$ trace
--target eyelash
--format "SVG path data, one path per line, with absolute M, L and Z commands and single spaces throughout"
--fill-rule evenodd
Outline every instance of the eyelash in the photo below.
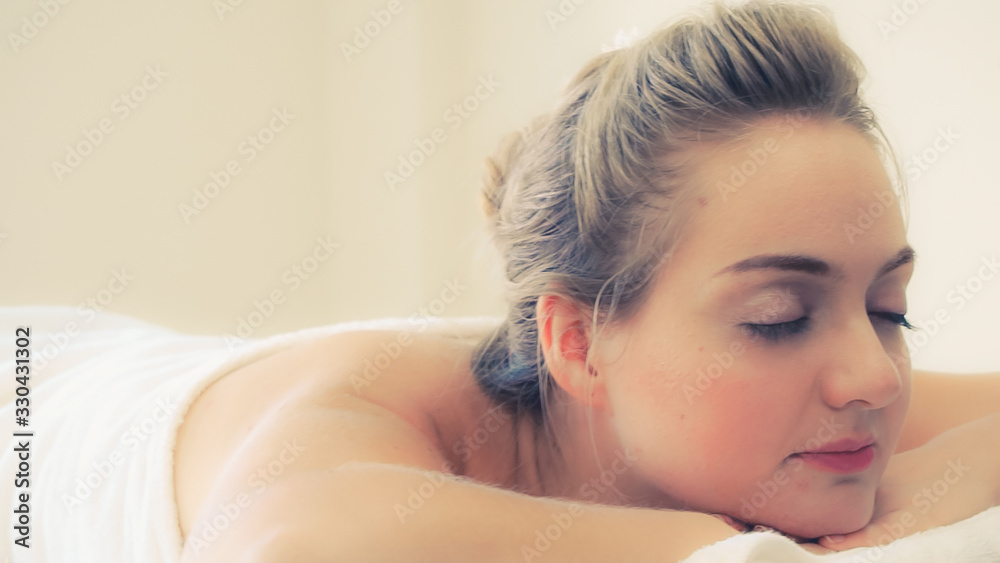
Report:
M 771 342 L 776 342 L 788 337 L 803 333 L 809 328 L 811 319 L 805 316 L 788 322 L 769 324 L 762 324 L 746 323 L 742 325 L 749 336 L 759 336 Z M 916 328 L 909 323 L 904 314 L 888 312 L 873 312 L 869 314 L 898 326 L 911 330 Z

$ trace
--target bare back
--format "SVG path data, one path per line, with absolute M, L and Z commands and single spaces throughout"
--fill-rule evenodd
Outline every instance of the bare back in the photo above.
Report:
M 384 462 L 466 475 L 469 445 L 466 439 L 492 407 L 475 383 L 469 369 L 471 346 L 447 338 L 413 333 L 411 343 L 383 369 L 374 366 L 386 343 L 398 341 L 399 332 L 366 331 L 339 334 L 287 349 L 231 372 L 212 385 L 194 401 L 179 432 L 175 460 L 175 481 L 182 534 L 186 538 L 192 533 L 210 543 L 225 521 L 230 520 L 275 483 L 300 473 L 335 468 L 351 461 Z M 480 479 L 501 483 L 504 469 L 502 463 L 482 467 Z

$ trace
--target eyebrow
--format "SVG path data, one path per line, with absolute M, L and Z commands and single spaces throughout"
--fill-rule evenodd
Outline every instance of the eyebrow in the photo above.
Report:
M 733 274 L 759 270 L 773 269 L 783 271 L 795 271 L 820 276 L 829 276 L 838 277 L 842 276 L 842 270 L 838 267 L 815 257 L 804 255 L 792 255 L 766 254 L 745 259 L 730 265 L 716 273 L 713 277 L 729 273 Z M 909 245 L 900 250 L 878 270 L 875 280 L 904 265 L 914 262 L 916 257 L 915 252 Z

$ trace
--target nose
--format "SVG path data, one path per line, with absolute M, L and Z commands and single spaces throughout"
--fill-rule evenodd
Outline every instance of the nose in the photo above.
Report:
M 900 370 L 904 369 L 909 359 L 889 352 L 866 315 L 856 320 L 852 320 L 830 344 L 830 361 L 822 382 L 823 399 L 832 407 L 840 409 L 855 401 L 861 402 L 867 409 L 878 409 L 889 405 L 899 398 L 904 386 Z

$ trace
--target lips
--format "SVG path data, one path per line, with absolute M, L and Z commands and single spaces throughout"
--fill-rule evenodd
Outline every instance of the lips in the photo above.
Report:
M 797 457 L 807 464 L 818 469 L 835 473 L 846 474 L 862 472 L 872 465 L 875 455 L 875 446 L 873 437 L 864 437 L 860 438 L 848 438 L 829 443 L 815 449 L 796 453 L 791 457 Z

